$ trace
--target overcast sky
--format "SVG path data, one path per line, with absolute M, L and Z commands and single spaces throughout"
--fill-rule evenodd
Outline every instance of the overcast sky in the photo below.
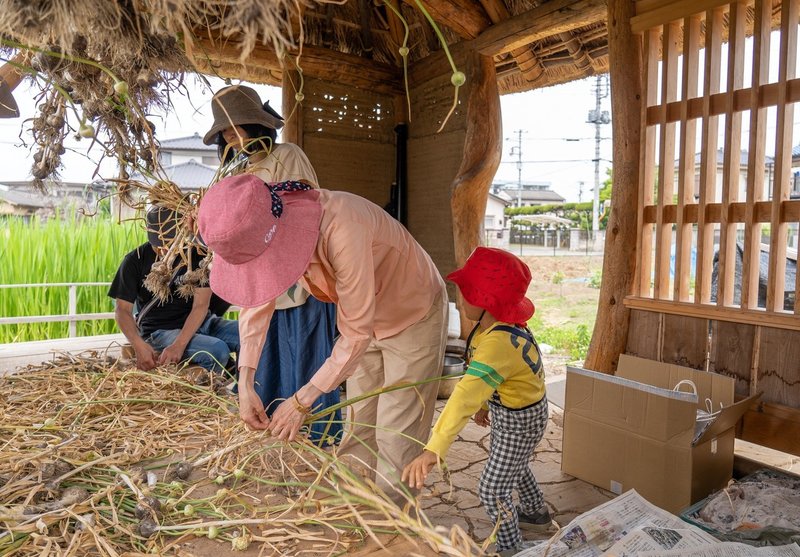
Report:
M 519 178 L 516 161 L 522 160 L 522 182 L 549 182 L 554 190 L 570 201 L 578 201 L 583 181 L 582 201 L 591 201 L 594 178 L 595 126 L 586 122 L 588 112 L 595 108 L 595 77 L 562 85 L 501 97 L 503 121 L 503 157 L 496 177 L 498 181 L 516 182 Z M 223 86 L 222 80 L 211 78 L 211 90 L 194 77 L 187 77 L 186 85 L 190 92 L 189 97 L 172 95 L 174 109 L 167 115 L 156 115 L 152 118 L 158 126 L 157 135 L 161 140 L 205 132 L 211 124 L 210 99 L 213 92 Z M 20 130 L 30 128 L 22 120 L 34 116 L 33 93 L 24 82 L 15 93 L 23 118 L 0 120 L 0 182 L 29 179 L 32 156 L 29 149 L 20 145 Z M 78 152 L 68 152 L 63 158 L 62 179 L 69 181 L 90 181 L 97 162 L 88 161 L 85 154 L 90 141 L 76 142 L 69 137 L 66 146 Z M 603 181 L 612 156 L 611 123 L 601 128 L 600 175 Z M 281 93 L 277 87 L 255 86 L 264 100 L 268 99 L 274 107 L 281 107 Z M 768 113 L 767 132 L 767 155 L 774 154 L 775 123 L 774 108 Z M 772 33 L 771 80 L 777 78 L 777 33 Z M 109 161 L 101 167 L 101 177 L 113 177 L 116 172 L 114 161 Z M 800 110 L 796 110 L 793 145 L 800 143 Z M 745 85 L 749 85 L 750 57 L 747 53 L 745 61 Z M 745 139 L 749 130 L 749 120 L 746 112 L 742 126 Z M 610 110 L 610 97 L 602 100 L 602 110 Z M 89 157 L 97 161 L 100 150 L 96 147 Z M 518 137 L 521 129 L 521 158 L 517 154 Z M 727 58 L 727 47 L 723 45 L 723 65 Z M 751 52 L 751 40 L 747 39 L 746 53 Z M 24 131 L 24 136 L 30 143 L 30 136 Z M 721 122 L 720 134 L 725 130 Z
M 594 108 L 593 78 L 542 90 L 501 97 L 504 134 L 503 159 L 497 176 L 498 180 L 517 181 L 517 154 L 511 155 L 511 146 L 517 146 L 517 130 L 522 130 L 522 181 L 550 181 L 554 189 L 571 201 L 578 201 L 578 181 L 585 181 L 584 201 L 590 199 L 588 190 L 593 182 L 594 126 L 585 123 L 588 110 Z M 22 120 L 35 116 L 34 89 L 25 82 L 14 92 L 23 117 L 16 119 L 0 119 L 0 181 L 29 180 L 32 157 L 29 148 L 22 146 L 19 136 L 22 129 L 24 139 L 30 144 L 29 124 Z M 213 92 L 224 85 L 220 80 L 212 79 L 212 91 L 190 76 L 187 80 L 190 97 L 172 96 L 174 110 L 167 115 L 159 114 L 152 118 L 158 127 L 157 135 L 161 140 L 205 132 L 211 124 L 210 98 Z M 96 144 L 87 155 L 88 140 L 76 142 L 70 137 L 66 142 L 68 151 L 63 158 L 62 180 L 71 181 L 90 181 L 101 151 Z M 281 92 L 277 87 L 255 86 L 262 98 L 276 107 L 281 107 Z M 116 170 L 115 162 L 108 161 L 101 165 L 101 176 L 114 177 Z M 603 140 L 601 158 L 611 159 L 610 141 Z M 603 137 L 610 137 L 610 124 L 603 127 Z M 601 163 L 603 175 L 609 163 L 605 160 Z M 567 143 L 564 138 L 581 140 Z

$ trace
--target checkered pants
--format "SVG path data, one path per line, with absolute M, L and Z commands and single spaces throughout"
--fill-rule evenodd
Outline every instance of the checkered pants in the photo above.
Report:
M 533 513 L 544 505 L 544 497 L 530 468 L 529 461 L 534 449 L 544 435 L 548 417 L 548 404 L 545 396 L 539 403 L 522 410 L 512 410 L 495 403 L 490 403 L 491 436 L 489 457 L 479 482 L 479 497 L 492 521 L 496 523 L 500 516 L 501 522 L 497 534 L 496 548 L 498 552 L 518 546 L 521 542 L 517 511 L 513 503 L 513 490 L 518 490 L 521 509 L 525 512 Z

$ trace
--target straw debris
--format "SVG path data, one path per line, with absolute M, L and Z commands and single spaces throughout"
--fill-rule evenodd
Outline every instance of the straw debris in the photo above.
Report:
M 137 554 L 190 555 L 192 547 L 223 556 L 227 551 L 256 550 L 265 555 L 279 554 L 340 555 L 361 547 L 368 541 L 387 543 L 387 535 L 399 536 L 423 551 L 460 557 L 485 554 L 462 530 L 436 528 L 409 499 L 406 512 L 337 457 L 336 447 L 321 448 L 305 441 L 292 444 L 277 442 L 264 434 L 247 431 L 238 416 L 233 396 L 215 391 L 218 376 L 212 376 L 210 388 L 194 385 L 168 367 L 145 373 L 118 361 L 94 355 L 89 357 L 63 356 L 52 362 L 1 378 L 0 421 L 4 441 L 0 445 L 0 554 L 19 556 L 133 555 Z

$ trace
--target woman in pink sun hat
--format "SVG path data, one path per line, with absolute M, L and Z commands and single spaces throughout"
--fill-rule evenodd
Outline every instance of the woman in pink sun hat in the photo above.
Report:
M 255 369 L 239 365 L 239 381 L 237 386 L 240 414 L 248 420 L 265 414 L 270 417 L 281 401 L 289 397 L 310 379 L 312 374 L 331 354 L 335 336 L 335 306 L 309 297 L 301 285 L 294 284 L 274 301 L 275 309 L 265 337 L 264 346 Z M 202 140 L 207 144 L 216 143 L 224 173 L 251 173 L 266 182 L 276 182 L 288 180 L 303 180 L 312 184 L 318 184 L 316 172 L 301 148 L 291 143 L 277 143 L 278 130 L 283 127 L 283 118 L 267 103 L 263 103 L 255 90 L 244 85 L 231 85 L 218 90 L 210 102 L 214 121 Z M 337 412 L 310 425 L 309 439 L 319 445 L 340 440 L 343 432 L 341 412 Z M 339 403 L 339 393 L 335 390 L 320 396 L 313 404 L 315 408 L 326 408 Z M 250 329 L 246 312 L 239 318 L 239 327 L 244 330 Z
M 501 522 L 497 531 L 497 550 L 502 556 L 515 554 L 523 548 L 520 525 L 534 531 L 545 532 L 552 522 L 541 491 L 529 465 L 530 456 L 544 434 L 548 417 L 548 410 L 541 357 L 537 343 L 526 324 L 536 310 L 526 294 L 531 277 L 528 266 L 510 252 L 494 248 L 477 247 L 462 268 L 448 275 L 448 279 L 457 284 L 464 299 L 466 316 L 477 322 L 467 341 L 467 368 L 439 417 L 423 453 L 404 468 L 402 478 L 413 488 L 421 488 L 432 467 L 445 458 L 452 443 L 471 416 L 481 426 L 491 426 L 489 457 L 479 481 L 479 497 L 493 523 Z M 520 507 L 513 506 L 513 493 L 516 489 L 519 495 Z
M 315 298 L 336 303 L 339 337 L 330 356 L 309 380 L 276 409 L 270 421 L 265 415 L 245 420 L 254 429 L 268 429 L 280 439 L 294 440 L 313 402 L 323 393 L 331 392 L 346 380 L 348 398 L 399 383 L 413 383 L 440 375 L 447 331 L 447 297 L 444 282 L 429 256 L 402 225 L 376 205 L 354 194 L 313 188 L 302 182 L 266 183 L 251 174 L 222 179 L 206 193 L 199 206 L 198 223 L 201 236 L 214 254 L 210 280 L 212 289 L 229 302 L 240 305 L 249 327 L 240 329 L 241 351 L 240 366 L 252 366 L 258 357 L 277 297 L 298 280 Z M 350 407 L 349 433 L 338 450 L 378 472 L 377 482 L 380 487 L 401 487 L 400 470 L 421 452 L 420 442 L 429 433 L 438 385 L 434 382 L 411 389 L 402 389 L 358 402 Z

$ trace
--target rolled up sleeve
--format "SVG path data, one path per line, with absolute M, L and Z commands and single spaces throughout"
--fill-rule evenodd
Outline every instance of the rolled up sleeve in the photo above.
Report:
M 347 226 L 340 227 L 329 236 L 325 254 L 333 269 L 337 299 L 337 325 L 340 335 L 330 356 L 311 379 L 313 385 L 325 392 L 330 392 L 354 372 L 361 357 L 365 352 L 374 334 L 375 304 L 375 288 L 376 280 L 372 249 L 372 235 L 368 229 L 355 223 L 348 223 Z
M 240 309 L 238 322 L 240 339 L 240 350 L 238 362 L 239 367 L 257 368 L 262 350 L 265 342 L 271 319 L 275 309 L 275 301 L 257 307 Z

